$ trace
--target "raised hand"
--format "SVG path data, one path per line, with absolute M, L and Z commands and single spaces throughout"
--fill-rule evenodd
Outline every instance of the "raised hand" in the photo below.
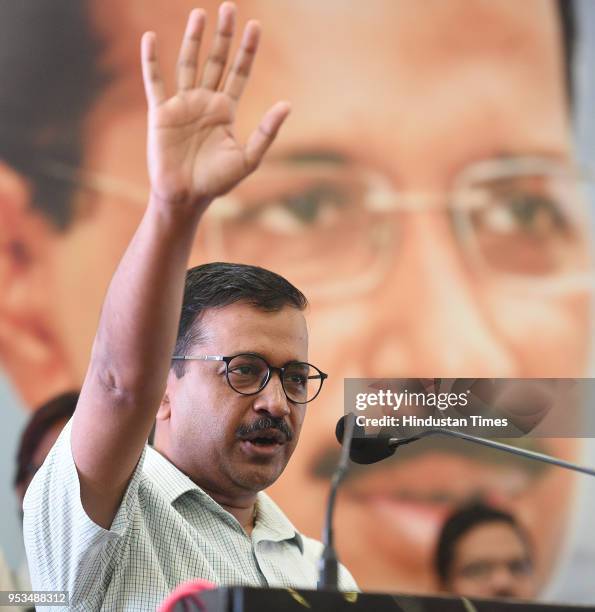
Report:
M 232 3 L 226 2 L 220 8 L 216 35 L 200 75 L 198 57 L 206 21 L 205 11 L 198 9 L 190 13 L 179 55 L 176 78 L 177 92 L 168 99 L 158 63 L 155 33 L 147 31 L 142 40 L 142 57 L 143 77 L 148 105 L 148 165 L 153 197 L 170 205 L 191 204 L 203 209 L 216 197 L 226 193 L 257 167 L 289 112 L 289 104 L 285 102 L 276 103 L 265 115 L 244 146 L 239 144 L 234 134 L 234 124 L 236 108 L 248 79 L 260 38 L 260 25 L 254 21 L 247 22 L 240 47 L 225 79 L 223 77 L 234 33 L 236 10 Z

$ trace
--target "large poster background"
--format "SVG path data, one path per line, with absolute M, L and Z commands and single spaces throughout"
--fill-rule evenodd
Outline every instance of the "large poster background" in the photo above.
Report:
M 412 2 L 331 3 L 245 2 L 240 6 L 242 20 L 253 15 L 263 21 L 265 41 L 243 112 L 245 130 L 271 101 L 284 96 L 294 103 L 293 117 L 276 150 L 277 162 L 262 168 L 259 178 L 219 206 L 224 213 L 243 203 L 252 213 L 232 219 L 215 214 L 200 238 L 192 263 L 224 258 L 259 263 L 286 275 L 311 297 L 311 356 L 332 378 L 322 397 L 311 407 L 298 452 L 272 493 L 295 523 L 308 534 L 319 538 L 330 466 L 336 457 L 331 431 L 342 410 L 341 390 L 343 376 L 589 376 L 592 303 L 585 292 L 540 294 L 515 291 L 495 277 L 468 269 L 475 265 L 459 253 L 448 228 L 431 207 L 416 213 L 415 206 L 452 187 L 452 178 L 473 163 L 500 156 L 551 153 L 552 145 L 566 146 L 564 93 L 554 2 L 484 4 L 470 1 L 434 3 L 417 15 Z M 4 160 L 0 162 L 0 223 L 3 239 L 0 311 L 2 360 L 7 376 L 0 390 L 5 421 L 0 433 L 4 507 L 0 543 L 14 567 L 22 560 L 17 511 L 10 486 L 15 443 L 27 411 L 58 392 L 81 384 L 104 289 L 141 212 L 144 189 L 144 113 L 137 56 L 138 36 L 144 28 L 156 29 L 171 64 L 189 4 L 151 2 L 128 2 L 129 13 L 119 13 L 114 2 L 90 5 L 90 16 L 104 46 L 101 63 L 109 75 L 100 104 L 86 103 L 79 87 L 94 88 L 92 78 L 77 87 L 79 62 L 67 54 L 51 65 L 63 75 L 37 74 L 47 89 L 34 98 L 35 86 L 23 78 L 23 105 L 53 106 L 55 123 L 34 135 L 30 151 L 37 151 L 54 200 L 57 185 L 66 183 L 76 211 L 71 225 L 36 212 L 58 205 L 32 190 L 31 176 Z M 518 513 L 534 533 L 545 597 L 592 602 L 595 594 L 587 578 L 595 566 L 595 548 L 584 535 L 595 507 L 595 487 L 586 480 L 548 471 L 526 485 L 521 466 L 511 474 L 494 458 L 487 473 L 484 464 L 445 449 L 435 454 L 429 446 L 424 454 L 401 458 L 403 463 L 371 472 L 339 500 L 338 537 L 340 554 L 363 588 L 390 590 L 432 590 L 429 557 L 440 519 L 452 504 L 481 493 Z M 577 3 L 576 101 L 577 148 L 585 162 L 593 160 L 593 4 Z M 57 39 L 53 52 L 71 48 L 60 41 L 70 37 L 75 49 L 85 33 L 51 17 L 67 11 L 69 2 L 59 2 L 52 10 L 24 11 L 20 26 L 42 20 Z M 370 220 L 358 208 L 348 224 L 344 206 L 358 206 L 366 196 L 364 189 L 375 195 L 383 221 L 360 252 L 361 227 Z M 546 450 L 593 463 L 593 448 L 562 440 Z M 32 56 L 14 54 L 18 37 L 25 46 L 29 37 L 13 31 L 2 59 L 3 70 L 19 56 L 31 72 Z M 407 211 L 385 212 L 406 190 L 425 197 L 406 202 Z M 5 139 L 32 126 L 11 123 L 3 112 L 0 122 Z M 77 126 L 76 112 L 83 117 L 79 144 L 69 131 Z M 574 236 L 569 250 L 574 258 L 583 237 Z M 84 173 L 77 173 L 77 149 L 81 143 Z M 9 2 L 1 2 L 0 19 L 9 13 Z M 478 486 L 495 475 L 493 489 Z M 398 18 L 407 28 L 387 26 Z M 445 137 L 430 143 L 441 129 Z

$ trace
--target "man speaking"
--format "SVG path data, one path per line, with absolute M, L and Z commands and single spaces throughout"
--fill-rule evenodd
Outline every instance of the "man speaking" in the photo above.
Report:
M 290 110 L 286 102 L 273 105 L 243 147 L 234 137 L 234 116 L 258 46 L 259 24 L 247 23 L 234 62 L 224 75 L 234 31 L 235 7 L 227 2 L 220 7 L 217 32 L 201 71 L 197 61 L 206 18 L 200 9 L 190 14 L 176 69 L 176 94 L 168 98 L 159 66 L 155 34 L 146 32 L 142 41 L 142 69 L 148 105 L 148 163 L 152 193 L 144 216 L 113 278 L 105 300 L 90 364 L 75 413 L 29 488 L 24 502 L 26 546 L 34 590 L 69 590 L 71 607 L 78 610 L 153 610 L 178 583 L 198 576 L 220 584 L 315 587 L 320 544 L 301 535 L 262 490 L 279 478 L 297 444 L 307 403 L 317 397 L 326 375 L 308 362 L 304 296 L 280 276 L 259 268 L 230 264 L 212 264 L 192 269 L 184 279 L 190 249 L 201 217 L 209 205 L 256 169 Z M 340 588 L 356 589 L 352 576 L 341 568 Z M 148 434 L 156 421 L 156 451 L 145 446 Z

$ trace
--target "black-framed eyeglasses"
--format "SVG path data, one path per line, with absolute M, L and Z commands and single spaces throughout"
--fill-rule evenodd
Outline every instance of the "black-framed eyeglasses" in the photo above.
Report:
M 278 372 L 286 398 L 295 403 L 302 404 L 309 403 L 317 397 L 328 375 L 309 363 L 295 361 L 289 362 L 282 367 L 271 366 L 262 356 L 252 353 L 242 353 L 232 356 L 210 355 L 176 355 L 171 358 L 177 360 L 220 361 L 226 364 L 226 378 L 229 385 L 236 392 L 243 395 L 253 395 L 259 393 L 269 382 L 273 373 Z

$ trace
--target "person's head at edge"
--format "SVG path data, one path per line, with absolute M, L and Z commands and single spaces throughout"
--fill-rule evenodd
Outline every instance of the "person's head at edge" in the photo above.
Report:
M 79 393 L 73 391 L 59 395 L 37 408 L 31 417 L 22 433 L 17 451 L 15 476 L 13 484 L 21 506 L 27 488 L 36 472 L 38 471 L 66 423 L 72 417 L 78 401 Z
M 255 2 L 245 4 L 259 20 L 289 22 L 295 32 L 320 28 L 306 49 L 287 32 L 279 40 L 266 33 L 246 108 L 245 125 L 252 125 L 281 69 L 292 77 L 282 82 L 295 110 L 279 142 L 281 173 L 262 167 L 246 198 L 284 201 L 284 212 L 296 212 L 301 229 L 321 205 L 333 219 L 333 202 L 341 202 L 328 175 L 358 176 L 370 170 L 397 191 L 448 191 L 456 173 L 478 159 L 547 153 L 558 160 L 571 157 L 568 135 L 568 70 L 564 71 L 562 45 L 570 65 L 568 20 L 558 18 L 557 5 L 565 16 L 570 3 L 455 3 L 438 10 L 415 3 L 378 2 L 359 13 L 324 11 L 306 4 L 294 7 Z M 50 2 L 3 5 L 4 45 L 11 45 L 3 71 L 13 76 L 0 107 L 6 139 L 0 139 L 0 213 L 3 227 L 11 228 L 3 244 L 0 313 L 6 331 L 0 358 L 26 403 L 33 406 L 50 394 L 81 384 L 105 288 L 142 211 L 124 187 L 145 184 L 144 157 L 145 106 L 137 70 L 136 34 L 160 24 L 160 40 L 167 63 L 177 52 L 178 37 L 189 5 L 155 2 L 137 12 L 132 4 Z M 444 219 L 425 210 L 398 219 L 399 255 L 392 251 L 394 264 L 376 289 L 336 303 L 313 305 L 310 317 L 312 352 L 321 368 L 332 373 L 324 404 L 311 414 L 294 460 L 272 494 L 293 499 L 289 517 L 310 534 L 318 534 L 328 481 L 317 476 L 324 449 L 333 448 L 332 431 L 341 410 L 342 379 L 346 376 L 571 376 L 584 374 L 588 347 L 586 301 L 519 296 L 470 274 Z M 428 463 L 385 466 L 358 481 L 339 509 L 338 529 L 350 532 L 343 558 L 368 588 L 426 589 L 430 581 L 430 547 L 445 510 L 495 480 L 451 450 L 432 480 L 427 480 Z M 246 240 L 237 239 L 238 259 L 279 271 L 311 295 L 309 284 L 292 276 L 292 262 L 317 261 L 317 285 L 350 277 L 350 271 L 322 257 L 357 252 L 339 245 L 340 231 L 313 247 L 297 233 L 274 239 L 252 227 L 246 216 Z M 522 475 L 521 491 L 496 482 L 497 496 L 514 498 L 515 507 L 542 536 L 538 538 L 541 580 L 546 576 L 556 552 L 565 517 L 564 508 L 547 517 L 538 511 L 548 490 L 568 490 L 570 479 L 555 474 L 537 481 Z M 96 182 L 67 170 L 78 167 L 116 180 Z M 450 490 L 452 470 L 465 475 L 467 490 Z M 22 44 L 22 30 L 37 31 L 28 37 L 41 48 L 36 54 Z M 370 545 L 378 554 L 358 570 L 357 561 Z M 205 261 L 204 240 L 198 239 L 193 262 Z M 358 68 L 342 72 L 329 56 L 331 48 L 341 64 Z M 294 500 L 295 490 L 311 490 L 310 499 Z M 279 194 L 273 188 L 286 178 L 291 186 Z M 55 37 L 55 24 L 74 35 Z M 322 165 L 309 175 L 301 173 L 318 160 Z M 14 60 L 24 52 L 30 66 Z M 92 189 L 75 189 L 78 180 Z M 573 453 L 563 445 L 556 454 Z
M 535 595 L 535 582 L 533 570 L 532 546 L 528 534 L 512 514 L 481 503 L 477 503 L 458 509 L 447 519 L 439 536 L 434 562 L 440 588 L 449 593 L 462 596 L 494 598 L 501 597 L 528 599 Z
M 176 357 L 217 356 L 231 358 L 227 362 L 220 360 L 173 359 L 165 395 L 158 412 L 155 430 L 155 447 L 205 490 L 223 502 L 240 504 L 243 497 L 252 501 L 255 493 L 269 486 L 279 477 L 297 444 L 307 404 L 315 395 L 295 397 L 296 379 L 302 376 L 302 364 L 307 363 L 308 351 L 307 329 L 303 312 L 307 305 L 306 296 L 279 275 L 257 267 L 226 263 L 212 263 L 192 268 L 187 273 L 178 335 L 174 352 Z M 272 371 L 267 374 L 266 363 L 275 368 L 286 368 L 284 372 Z

